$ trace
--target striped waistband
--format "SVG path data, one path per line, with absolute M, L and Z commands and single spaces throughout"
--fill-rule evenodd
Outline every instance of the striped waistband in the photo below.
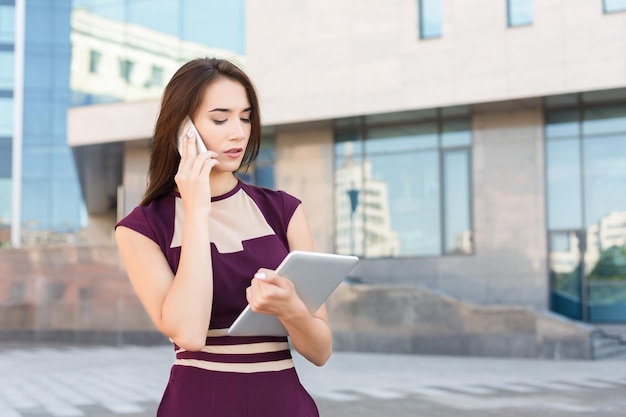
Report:
M 293 368 L 294 364 L 286 337 L 258 336 L 260 337 L 228 336 L 226 328 L 208 331 L 205 348 L 199 351 L 188 351 L 175 345 L 176 353 L 175 365 L 190 366 L 207 370 L 226 372 L 247 373 L 277 371 Z

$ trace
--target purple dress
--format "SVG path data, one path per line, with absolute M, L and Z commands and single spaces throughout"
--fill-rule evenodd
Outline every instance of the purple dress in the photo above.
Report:
M 249 185 L 239 181 L 236 187 L 226 194 L 212 198 L 210 225 L 214 291 L 212 312 L 205 348 L 199 352 L 191 352 L 175 346 L 176 358 L 171 370 L 170 378 L 157 413 L 158 417 L 316 417 L 320 414 L 312 398 L 301 385 L 295 370 L 286 337 L 235 337 L 226 335 L 226 331 L 247 304 L 245 292 L 254 274 L 260 267 L 275 269 L 288 253 L 287 226 L 300 201 L 287 193 Z M 180 194 L 172 192 L 144 206 L 137 207 L 118 224 L 132 229 L 148 237 L 160 246 L 173 272 L 177 270 L 180 258 L 183 212 Z

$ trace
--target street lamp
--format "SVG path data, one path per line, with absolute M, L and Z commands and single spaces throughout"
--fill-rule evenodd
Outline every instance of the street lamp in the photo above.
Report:
M 356 240 L 354 226 L 354 214 L 357 208 L 358 204 L 358 200 L 359 190 L 355 188 L 353 183 L 352 188 L 347 190 L 347 193 L 350 200 L 350 244 L 351 254 L 356 254 Z

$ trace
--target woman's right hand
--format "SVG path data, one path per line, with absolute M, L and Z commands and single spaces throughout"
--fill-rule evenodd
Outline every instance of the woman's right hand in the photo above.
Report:
M 181 196 L 185 209 L 192 209 L 195 211 L 203 211 L 207 214 L 210 213 L 211 202 L 210 173 L 214 166 L 218 164 L 216 152 L 209 151 L 198 154 L 196 140 L 202 140 L 196 137 L 192 131 L 188 132 L 183 140 L 182 153 L 178 170 L 174 178 Z

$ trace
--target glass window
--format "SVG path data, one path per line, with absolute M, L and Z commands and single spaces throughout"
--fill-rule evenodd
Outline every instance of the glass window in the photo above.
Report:
M 338 253 L 347 254 L 364 254 L 363 246 L 364 240 L 363 231 L 364 219 L 363 215 L 364 211 L 362 202 L 363 198 L 363 161 L 358 142 L 347 140 L 335 143 L 335 176 L 334 180 L 335 202 L 335 246 Z M 343 139 L 348 139 L 347 135 L 343 135 Z M 358 138 L 358 133 L 351 136 Z
M 466 118 L 461 120 L 450 120 L 443 123 L 441 139 L 443 147 L 447 147 L 466 146 L 471 144 L 471 130 L 470 121 Z
M 102 55 L 99 51 L 94 50 L 90 50 L 89 53 L 89 72 L 93 74 L 96 74 L 100 72 L 100 67 Z
M 579 118 L 578 111 L 574 109 L 574 110 L 551 111 L 547 114 L 546 119 L 545 134 L 547 139 L 550 139 L 566 137 L 578 137 L 580 133 L 579 130 Z
M 470 182 L 468 174 L 470 170 L 470 152 L 465 148 L 464 150 L 445 151 L 443 159 L 444 181 L 444 212 L 445 234 L 444 247 L 445 253 L 453 254 L 458 253 L 467 254 L 473 252 L 473 246 L 471 229 L 470 206 L 471 201 L 470 192 Z
M 22 181 L 22 193 L 21 216 L 23 229 L 27 231 L 40 230 L 49 228 L 49 203 L 51 200 L 51 187 L 47 178 L 27 178 L 25 175 Z
M 262 135 L 259 152 L 255 161 L 253 169 L 249 181 L 257 185 L 268 188 L 275 188 L 275 174 L 274 170 L 275 160 L 275 137 L 273 131 L 271 133 L 267 133 Z
M 78 181 L 71 179 L 62 179 L 54 178 L 51 182 L 50 220 L 52 229 L 61 232 L 73 232 L 79 228 L 80 208 L 81 195 Z
M 363 195 L 365 257 L 370 257 L 424 255 L 441 255 L 439 160 L 438 152 L 435 150 L 415 153 L 402 153 L 368 156 L 369 161 L 365 161 Z
M 584 135 L 613 134 L 612 133 L 626 132 L 626 106 L 607 106 L 603 107 L 595 107 L 585 109 L 582 127 Z
M 368 127 L 366 121 L 356 130 L 337 131 L 335 135 L 335 189 L 336 249 L 338 253 L 372 257 L 407 256 L 432 256 L 472 252 L 470 173 L 471 136 L 469 119 L 440 120 L 442 111 L 434 109 L 435 121 L 403 125 Z M 442 142 L 455 149 L 443 151 Z M 393 115 L 387 120 L 397 120 Z
M 15 6 L 13 5 L 0 4 L 0 43 L 13 43 L 15 36 Z
M 546 146 L 548 217 L 548 228 L 552 230 L 575 229 L 582 227 L 582 196 L 580 168 L 581 163 L 579 139 L 571 139 L 547 142 Z
M 428 109 L 426 110 L 422 110 L 388 113 L 365 116 L 365 124 L 368 125 L 387 124 L 394 123 L 413 122 L 427 120 L 436 120 L 437 116 L 437 109 Z M 356 118 L 358 122 L 361 118 Z
M 22 174 L 24 178 L 46 178 L 50 177 L 51 172 L 51 154 L 52 154 L 47 146 L 25 144 L 23 151 L 23 170 Z
M 508 25 L 511 27 L 529 25 L 533 23 L 534 16 L 533 5 L 534 0 L 507 0 L 508 21 Z
M 604 0 L 603 5 L 604 9 L 604 13 L 609 13 L 613 12 L 626 11 L 626 0 Z
M 120 59 L 119 62 L 119 76 L 123 79 L 128 83 L 130 83 L 132 79 L 132 75 L 134 67 L 134 63 L 130 60 L 126 59 Z
M 8 137 L 0 137 L 0 178 L 10 178 L 12 175 L 12 138 Z
M 377 153 L 398 152 L 422 149 L 430 149 L 437 148 L 438 135 L 436 123 L 430 123 L 419 125 L 369 129 L 367 133 L 367 139 L 365 142 L 365 153 Z
M 13 137 L 13 98 L 9 97 L 0 97 L 0 136 L 9 137 Z
M 442 4 L 442 0 L 419 0 L 419 15 L 420 37 L 421 39 L 437 38 L 442 36 L 443 17 Z
M 164 85 L 164 71 L 162 67 L 152 65 L 151 69 L 151 73 L 150 80 L 149 82 L 150 86 L 155 86 L 159 87 Z
M 560 107 L 569 106 L 575 106 L 578 102 L 578 94 L 561 94 L 563 95 L 558 95 L 546 97 L 544 102 L 547 109 L 548 108 Z
M 551 299 L 552 309 L 567 316 L 585 320 L 601 322 L 624 322 L 626 307 L 626 193 L 620 191 L 626 189 L 626 106 L 620 105 L 591 106 L 584 103 L 585 97 L 579 94 L 577 106 L 582 107 L 583 119 L 568 118 L 567 124 L 577 124 L 581 134 L 567 138 L 547 141 L 546 148 L 548 221 L 550 236 L 556 233 L 567 234 L 571 240 L 569 247 L 560 249 L 551 243 L 550 259 L 552 294 Z M 603 95 L 609 99 L 619 94 L 618 89 Z M 584 282 L 586 286 L 584 293 L 579 291 Z M 580 262 L 580 255 L 585 262 Z
M 615 215 L 615 213 L 622 213 L 622 216 L 626 216 L 626 192 L 615 192 L 619 190 L 625 190 L 626 184 L 626 132 L 621 135 L 607 136 L 596 138 L 589 138 L 584 141 L 584 179 L 583 183 L 585 188 L 585 223 L 587 227 L 601 224 L 607 216 Z M 626 239 L 626 228 L 621 228 L 621 239 Z M 622 126 L 625 131 L 626 126 Z
M 0 90 L 5 89 L 12 90 L 14 82 L 14 51 L 8 51 L 0 50 Z

